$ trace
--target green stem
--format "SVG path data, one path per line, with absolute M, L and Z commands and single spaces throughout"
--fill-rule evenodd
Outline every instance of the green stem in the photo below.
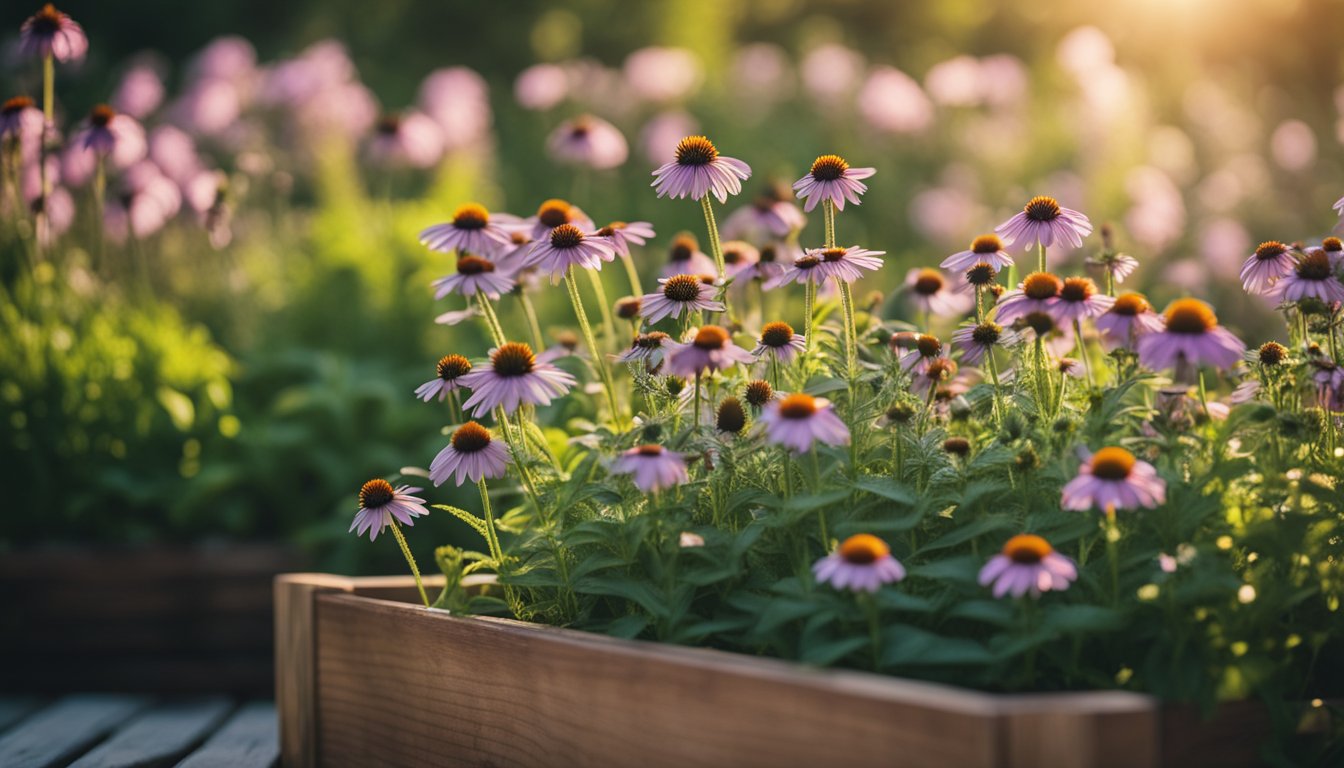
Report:
M 804 330 L 805 342 L 804 357 L 811 350 L 813 341 L 813 319 L 815 312 L 815 306 L 817 286 L 809 280 L 804 283 L 805 294 L 804 313 Z
M 399 527 L 398 523 L 394 521 L 389 525 L 413 574 L 418 589 L 423 602 L 426 607 L 431 606 L 424 588 L 420 572 L 406 540 Z
M 613 423 L 620 429 L 622 420 L 615 393 L 615 387 L 601 349 L 597 345 L 582 302 L 574 274 L 574 266 L 569 266 L 564 279 L 574 311 L 595 366 L 605 389 Z
M 632 257 L 628 254 L 622 254 L 621 259 L 631 286 L 633 297 L 638 298 L 644 295 L 641 285 L 640 279 Z
M 856 373 L 857 351 L 857 331 L 851 285 L 837 277 L 836 282 L 840 294 L 844 325 L 844 333 L 846 377 L 852 387 Z
M 710 194 L 706 194 L 701 198 L 702 206 L 710 243 L 711 253 L 716 265 L 718 281 L 722 282 L 725 278 L 725 264 L 720 241 L 718 228 L 713 210 Z
M 616 344 L 616 333 L 610 304 L 605 291 L 600 272 L 596 270 L 585 270 L 590 278 L 599 307 L 604 330 L 608 344 Z
M 524 312 L 528 325 L 534 348 L 539 352 L 544 348 L 544 342 L 535 308 L 524 288 L 519 287 L 517 294 Z
M 1094 379 L 1091 365 L 1086 346 L 1084 340 L 1080 320 L 1074 320 L 1074 327 L 1078 353 L 1084 365 L 1087 384 L 1090 392 L 1094 385 Z
M 501 568 L 503 563 L 502 549 L 497 534 L 487 487 L 483 476 L 478 482 L 478 486 L 481 498 L 486 523 L 487 541 L 491 556 L 496 562 L 496 569 Z
M 825 230 L 825 247 L 829 249 L 837 247 L 836 242 L 837 238 L 836 234 L 835 211 L 832 201 L 828 198 L 822 201 Z
M 1038 240 L 1038 271 L 1043 272 L 1047 272 L 1046 251 L 1046 246 Z
M 484 293 L 478 292 L 475 297 L 485 319 L 496 348 L 503 346 L 506 342 L 506 338 L 498 319 L 489 300 Z M 542 352 L 539 348 L 536 352 Z
M 1004 416 L 1004 406 L 1002 400 L 1001 386 L 999 380 L 998 367 L 993 346 L 986 351 L 993 390 L 993 404 L 998 426 L 1002 427 Z

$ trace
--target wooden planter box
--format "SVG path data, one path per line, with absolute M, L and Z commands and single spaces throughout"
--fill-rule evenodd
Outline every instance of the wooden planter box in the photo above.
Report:
M 317 574 L 279 576 L 275 585 L 278 708 L 284 766 L 623 766 L 684 768 L 702 765 L 785 767 L 843 765 L 954 767 L 1253 766 L 1269 725 L 1254 707 L 1234 708 L 1208 723 L 1184 710 L 1166 710 L 1153 697 L 1118 691 L 1023 695 L 999 695 L 849 671 L 817 670 L 782 661 L 614 638 L 496 618 L 463 617 L 421 607 L 409 577 L 347 578 Z

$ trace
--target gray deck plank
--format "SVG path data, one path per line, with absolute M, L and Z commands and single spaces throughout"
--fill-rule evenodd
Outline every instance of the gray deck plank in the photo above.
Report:
M 0 732 L 36 711 L 41 704 L 41 700 L 36 697 L 12 696 L 0 696 Z
M 148 704 L 150 699 L 140 696 L 89 694 L 80 694 L 65 697 L 25 718 L 0 737 L 0 766 L 7 768 L 48 768 L 64 765 L 102 739 Z
M 279 747 L 278 724 L 275 707 L 272 702 L 257 702 L 246 705 L 226 723 L 201 747 L 180 763 L 176 768 L 273 768 L 279 761 Z
M 206 698 L 164 702 L 142 713 L 127 723 L 110 737 L 72 764 L 70 768 L 156 768 L 173 764 L 208 737 L 233 709 L 233 703 L 226 697 Z

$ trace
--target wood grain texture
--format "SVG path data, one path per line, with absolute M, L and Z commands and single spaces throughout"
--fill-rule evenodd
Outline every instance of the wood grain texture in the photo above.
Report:
M 279 760 L 279 739 L 276 708 L 271 702 L 256 702 L 244 706 L 232 717 L 203 745 L 186 759 L 178 764 L 177 768 L 273 768 Z
M 1159 708 L 1150 697 L 1122 692 L 1085 692 L 1042 695 L 997 697 L 1006 726 L 1005 761 L 1010 766 L 1059 766 L 1063 768 L 1152 768 L 1159 765 Z
M 918 766 L 998 766 L 1001 732 L 993 697 L 930 684 L 891 680 L 858 673 L 812 671 L 786 663 L 714 652 L 624 641 L 503 620 L 453 617 L 441 612 L 353 595 L 317 595 L 319 750 L 322 766 L 400 765 L 639 766 L 646 768 L 697 765 L 778 766 L 833 764 L 839 757 L 855 764 Z
M 277 710 L 281 713 L 280 744 L 283 764 L 291 768 L 310 768 L 316 765 L 317 716 L 314 619 L 314 594 L 323 591 L 350 591 L 353 587 L 352 579 L 321 574 L 285 574 L 276 577 L 274 584 L 276 683 L 275 693 Z
M 64 765 L 116 729 L 148 704 L 148 699 L 136 696 L 84 694 L 65 697 L 21 721 L 0 737 L 0 766 L 7 768 L 50 768 Z
M 153 768 L 174 764 L 215 730 L 233 708 L 232 702 L 223 696 L 162 703 L 140 714 L 120 728 L 105 741 L 71 764 L 71 768 Z

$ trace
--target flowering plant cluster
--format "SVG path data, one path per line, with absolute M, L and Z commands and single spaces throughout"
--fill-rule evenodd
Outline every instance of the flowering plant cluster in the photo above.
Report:
M 1097 249 L 1088 217 L 1043 195 L 939 265 L 910 271 L 902 291 L 914 323 L 887 316 L 881 299 L 857 298 L 855 284 L 884 267 L 883 252 L 844 240 L 841 211 L 860 204 L 874 170 L 820 155 L 787 196 L 773 193 L 728 215 L 721 233 L 715 208 L 740 193 L 752 170 L 703 136 L 688 136 L 652 176 L 657 196 L 699 202 L 709 245 L 686 233 L 674 237 L 664 266 L 642 248 L 657 236 L 648 222 L 597 222 L 571 202 L 552 198 L 525 219 L 467 203 L 419 237 L 428 248 L 457 254 L 457 272 L 436 282 L 439 294 L 466 303 L 459 318 L 478 318 L 494 345 L 486 360 L 446 355 L 416 395 L 447 408 L 449 439 L 424 474 L 433 486 L 476 484 L 480 511 L 436 504 L 480 535 L 484 551 L 436 550 L 449 584 L 433 605 L 671 642 L 700 644 L 1003 690 L 1122 687 L 1205 703 L 1255 694 L 1292 703 L 1340 692 L 1340 626 L 1344 379 L 1338 364 L 1344 263 L 1337 238 L 1313 246 L 1266 243 L 1246 261 L 1246 290 L 1274 293 L 1287 324 L 1283 340 L 1251 350 L 1198 298 L 1179 298 L 1160 308 L 1121 287 L 1138 262 L 1115 251 L 1106 230 Z M 374 535 L 412 520 L 416 489 L 366 484 L 352 531 Z M 532 303 L 544 286 L 563 283 L 581 337 L 547 348 Z M 1049 271 L 1048 248 L 1090 246 L 1101 280 Z M 620 261 L 631 293 L 610 306 L 598 272 Z M 461 588 L 467 573 L 494 574 L 484 592 Z M 588 288 L 596 298 L 603 323 L 590 322 Z

